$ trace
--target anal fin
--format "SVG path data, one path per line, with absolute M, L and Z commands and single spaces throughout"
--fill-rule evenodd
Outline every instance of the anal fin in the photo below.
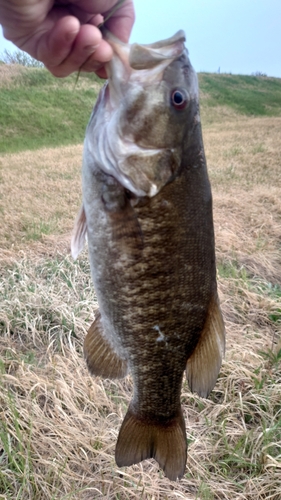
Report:
M 207 397 L 215 385 L 220 370 L 225 348 L 225 330 L 218 297 L 216 292 L 210 303 L 207 318 L 204 327 L 197 345 L 194 351 L 187 362 L 186 369 L 186 374 L 189 385 L 192 392 L 197 392 L 200 397 Z
M 184 474 L 186 465 L 187 451 L 187 444 L 184 419 L 181 408 L 175 417 L 165 422 L 151 421 L 141 418 L 133 412 L 130 406 L 125 417 L 120 430 L 116 447 L 115 456 L 116 462 L 119 467 L 132 465 L 149 458 L 154 458 L 159 464 L 168 478 L 174 481 L 181 478 Z
M 119 357 L 117 353 L 115 352 L 103 333 L 103 326 L 101 320 L 101 315 L 99 311 L 97 311 L 95 320 L 89 329 L 84 341 L 84 354 L 88 368 L 91 374 L 105 378 L 122 378 L 126 376 L 128 370 L 126 361 Z

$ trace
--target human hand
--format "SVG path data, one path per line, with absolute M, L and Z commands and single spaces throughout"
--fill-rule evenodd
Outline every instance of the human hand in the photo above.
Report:
M 5 38 L 11 41 L 21 49 L 27 52 L 33 57 L 43 62 L 49 71 L 58 77 L 64 77 L 79 69 L 90 72 L 95 71 L 100 77 L 106 77 L 104 64 L 112 58 L 112 50 L 109 44 L 103 39 L 100 31 L 97 27 L 109 13 L 116 4 L 118 0 L 0 0 L 0 20 Z M 116 36 L 124 42 L 128 41 L 135 18 L 133 0 L 125 0 L 121 5 L 106 22 L 106 27 Z

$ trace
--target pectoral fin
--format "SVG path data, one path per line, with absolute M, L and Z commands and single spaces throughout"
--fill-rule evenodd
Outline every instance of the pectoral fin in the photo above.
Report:
M 216 293 L 210 304 L 207 319 L 196 348 L 187 362 L 186 369 L 186 374 L 189 385 L 192 392 L 196 392 L 202 397 L 207 397 L 215 385 L 220 369 L 225 349 L 225 331 L 224 324 L 220 308 L 217 294 Z
M 85 213 L 83 203 L 76 218 L 72 235 L 71 242 L 71 253 L 74 260 L 76 260 L 80 252 L 83 250 L 86 238 L 87 230 L 87 226 Z
M 91 374 L 105 378 L 122 378 L 126 376 L 127 372 L 127 365 L 126 361 L 120 358 L 106 338 L 103 332 L 103 326 L 101 320 L 101 316 L 98 310 L 96 314 L 96 318 L 89 329 L 84 341 L 84 354 L 88 368 Z

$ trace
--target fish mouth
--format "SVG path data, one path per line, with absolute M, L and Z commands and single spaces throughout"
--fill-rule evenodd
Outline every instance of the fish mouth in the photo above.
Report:
M 181 55 L 184 50 L 184 43 L 186 39 L 184 31 L 180 30 L 173 36 L 165 40 L 159 41 L 148 45 L 132 44 L 131 47 L 129 59 L 130 67 L 136 70 L 149 69 L 154 67 L 166 61 L 169 65 L 171 59 L 173 60 Z
M 101 114 L 98 130 L 95 130 L 95 120 L 93 120 L 93 128 L 89 127 L 88 130 L 93 139 L 87 142 L 89 150 L 96 163 L 106 174 L 111 175 L 122 185 L 137 197 L 155 196 L 159 191 L 173 176 L 179 167 L 180 160 L 176 147 L 167 147 L 166 143 L 160 144 L 149 142 L 143 146 L 136 138 L 132 128 L 133 116 L 138 116 L 139 111 L 144 107 L 143 101 L 149 94 L 150 88 L 156 88 L 156 95 L 161 97 L 161 88 L 164 72 L 171 63 L 187 52 L 184 44 L 185 40 L 185 34 L 181 29 L 174 36 L 148 45 L 128 44 L 122 42 L 109 32 L 103 30 L 103 35 L 113 49 L 113 57 L 106 65 L 106 70 L 108 77 L 108 82 L 102 91 L 96 106 Z M 130 105 L 132 110 L 130 116 Z M 155 102 L 151 103 L 155 106 Z
M 179 30 L 176 34 L 169 38 L 154 43 L 141 45 L 136 43 L 132 44 L 127 44 L 121 41 L 108 31 L 104 29 L 103 35 L 107 42 L 111 45 L 113 52 L 113 57 L 105 66 L 109 84 L 110 93 L 118 99 L 123 95 L 122 89 L 125 83 L 128 84 L 129 79 L 133 86 L 138 83 L 143 85 L 153 82 L 160 82 L 164 71 L 169 64 L 174 60 L 180 57 L 186 49 L 184 45 L 186 38 L 183 30 Z
M 183 30 L 179 30 L 176 34 L 169 38 L 149 44 L 127 44 L 121 41 L 108 31 L 104 31 L 104 37 L 111 46 L 114 54 L 113 58 L 106 66 L 109 71 L 109 78 L 112 74 L 112 69 L 114 69 L 114 63 L 116 56 L 121 59 L 125 66 L 129 65 L 133 69 L 149 69 L 156 66 L 165 60 L 175 59 L 180 56 L 184 49 L 184 43 L 186 40 L 185 34 Z

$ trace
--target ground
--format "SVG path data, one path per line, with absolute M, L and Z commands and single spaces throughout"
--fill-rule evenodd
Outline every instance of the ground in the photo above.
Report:
M 226 356 L 215 388 L 207 400 L 190 393 L 187 383 L 183 385 L 182 398 L 189 446 L 186 473 L 180 482 L 173 483 L 166 479 L 154 459 L 119 470 L 114 462 L 114 450 L 119 429 L 132 393 L 131 378 L 119 382 L 90 377 L 82 355 L 83 338 L 93 318 L 97 304 L 91 281 L 87 251 L 74 263 L 69 252 L 71 229 L 81 201 L 80 173 L 82 144 L 2 155 L 0 162 L 0 212 L 1 216 L 0 239 L 0 337 L 0 499 L 80 499 L 122 499 L 253 500 L 281 500 L 281 183 L 280 155 L 281 145 L 281 117 L 247 117 L 225 106 L 213 108 L 202 108 L 203 133 L 209 172 L 213 190 L 219 294 L 227 332 Z

